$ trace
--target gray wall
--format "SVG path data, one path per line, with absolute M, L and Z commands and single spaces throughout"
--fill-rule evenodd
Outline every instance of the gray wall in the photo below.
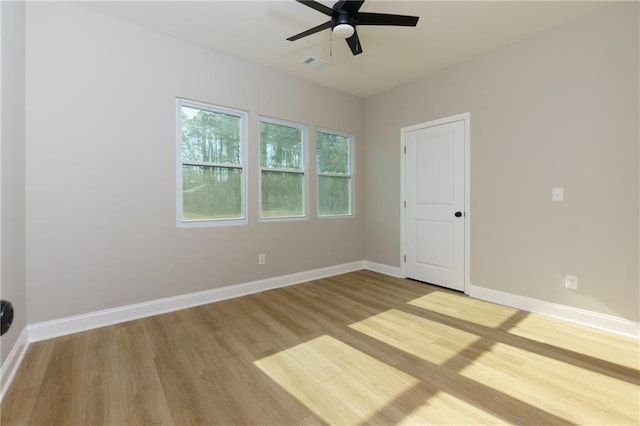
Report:
M 26 325 L 25 254 L 25 129 L 25 103 L 24 99 L 25 83 L 25 8 L 23 2 L 1 2 L 1 9 L 1 95 L 1 179 L 1 205 L 0 292 L 2 299 L 10 300 L 13 304 L 15 312 L 12 328 L 2 337 L 0 365 L 4 362 Z
M 615 5 L 586 18 L 363 101 L 67 4 L 27 3 L 26 70 L 26 194 L 27 294 L 29 323 L 364 259 L 399 267 L 400 182 L 399 133 L 401 127 L 463 112 L 471 112 L 472 211 L 471 281 L 474 285 L 638 320 L 638 189 L 638 4 Z M 257 219 L 257 174 L 254 167 L 249 176 L 249 226 L 228 228 L 182 229 L 175 228 L 175 95 L 250 111 L 250 164 L 257 164 L 257 114 L 263 114 L 353 133 L 356 139 L 356 218 L 323 221 L 315 218 L 315 178 L 310 176 L 310 220 L 297 222 L 259 223 Z M 564 290 L 562 277 L 568 273 L 580 276 L 579 292 Z M 565 187 L 565 203 L 550 202 L 552 186 Z M 267 266 L 257 266 L 257 253 L 267 253 Z
M 471 284 L 638 321 L 639 274 L 639 38 L 638 3 L 614 5 L 573 23 L 365 100 L 366 188 L 365 259 L 399 267 L 400 239 L 400 128 L 464 112 L 471 112 Z M 564 274 L 578 275 L 580 289 L 576 292 L 564 289 Z M 551 203 L 551 187 L 565 187 L 565 202 Z
M 75 6 L 64 4 L 28 3 L 27 8 L 27 214 L 28 322 L 32 323 L 119 306 L 356 261 L 363 259 L 362 214 L 343 219 L 317 219 L 315 177 L 309 175 L 309 221 L 258 223 L 258 176 L 257 115 L 261 114 L 308 124 L 311 136 L 317 126 L 355 134 L 356 164 L 363 162 L 363 100 L 191 45 Z M 249 111 L 249 226 L 218 228 L 177 229 L 175 223 L 175 97 L 179 96 Z M 356 206 L 361 205 L 362 175 L 356 169 Z M 266 253 L 267 265 L 258 266 L 258 253 Z M 315 139 L 311 137 L 310 152 L 314 153 Z

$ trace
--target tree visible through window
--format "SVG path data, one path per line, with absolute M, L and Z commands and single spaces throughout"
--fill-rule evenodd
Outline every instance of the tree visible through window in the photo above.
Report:
M 352 165 L 351 154 L 352 136 L 326 130 L 318 130 L 316 137 L 316 164 L 318 175 L 318 216 L 343 216 L 352 214 Z
M 181 222 L 224 221 L 246 221 L 245 194 L 243 159 L 245 146 L 246 113 L 188 101 L 178 101 L 180 132 L 179 130 L 181 192 L 179 199 Z
M 261 218 L 289 218 L 306 216 L 306 206 L 305 191 L 306 185 L 305 164 L 306 128 L 302 125 L 262 117 L 259 122 L 260 142 L 261 198 Z

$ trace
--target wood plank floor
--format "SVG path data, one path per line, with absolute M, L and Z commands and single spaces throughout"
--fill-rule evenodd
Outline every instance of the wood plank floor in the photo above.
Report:
M 365 271 L 357 272 L 32 344 L 1 407 L 1 425 L 140 425 L 147 424 L 304 425 L 427 424 L 640 425 L 640 382 L 638 341 L 479 301 L 440 288 Z

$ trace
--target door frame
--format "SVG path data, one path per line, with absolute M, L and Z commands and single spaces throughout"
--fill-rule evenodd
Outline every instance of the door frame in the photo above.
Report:
M 400 273 L 401 277 L 406 278 L 406 270 L 404 257 L 406 252 L 406 236 L 405 238 L 406 225 L 404 201 L 406 200 L 405 164 L 406 160 L 405 151 L 405 139 L 408 132 L 424 128 L 436 126 L 458 121 L 464 121 L 464 201 L 465 199 L 464 216 L 464 293 L 468 293 L 470 285 L 470 223 L 471 219 L 470 208 L 470 197 L 471 193 L 470 176 L 470 113 L 468 112 L 421 123 L 401 128 L 400 134 L 401 184 L 400 198 L 401 222 Z

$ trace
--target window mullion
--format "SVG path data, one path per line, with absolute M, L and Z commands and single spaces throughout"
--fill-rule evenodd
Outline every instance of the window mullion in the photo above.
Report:
M 280 173 L 290 173 L 305 174 L 305 171 L 300 169 L 283 169 L 279 168 L 261 167 L 261 171 L 273 172 Z
M 184 165 L 198 166 L 207 167 L 230 168 L 239 169 L 243 169 L 243 165 L 241 164 L 229 163 L 216 163 L 210 162 L 188 161 L 182 161 L 183 166 Z
M 351 178 L 351 174 L 333 173 L 318 173 L 318 176 L 334 177 L 345 178 Z

